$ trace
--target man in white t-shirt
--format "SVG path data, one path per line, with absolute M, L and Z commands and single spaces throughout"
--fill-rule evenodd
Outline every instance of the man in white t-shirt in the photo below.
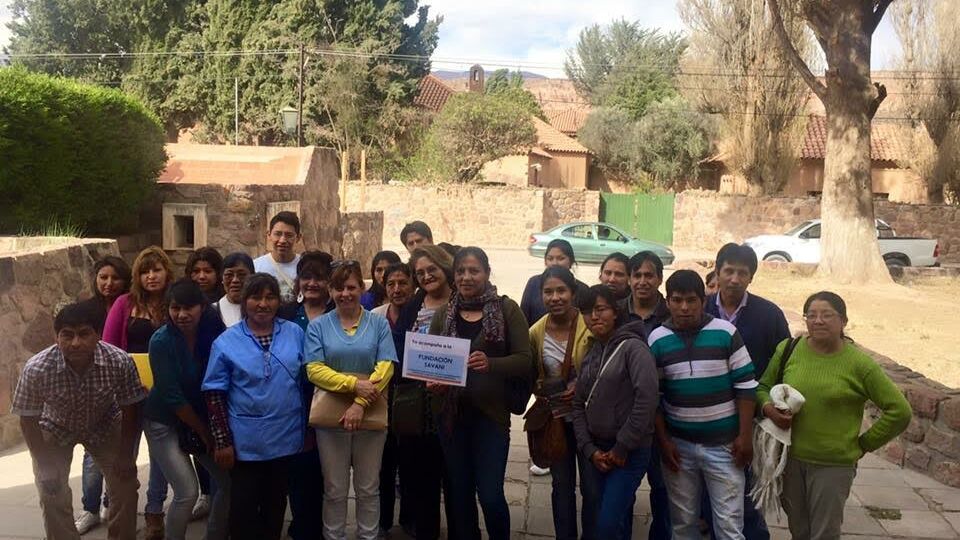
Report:
M 268 253 L 253 260 L 255 272 L 262 272 L 270 274 L 277 278 L 280 286 L 282 301 L 287 302 L 295 300 L 293 293 L 297 272 L 297 265 L 301 255 L 294 253 L 294 248 L 301 238 L 300 221 L 296 213 L 288 211 L 281 211 L 270 220 L 267 236 Z

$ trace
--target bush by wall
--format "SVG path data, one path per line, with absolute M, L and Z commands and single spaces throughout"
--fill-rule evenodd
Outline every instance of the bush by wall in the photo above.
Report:
M 0 69 L 0 234 L 39 229 L 52 222 L 74 224 L 89 233 L 111 233 L 127 231 L 137 226 L 141 207 L 165 165 L 164 134 L 157 117 L 136 100 L 120 91 L 32 73 L 18 67 Z

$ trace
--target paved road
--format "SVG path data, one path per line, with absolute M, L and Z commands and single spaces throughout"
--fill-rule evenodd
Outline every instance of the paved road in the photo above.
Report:
M 845 509 L 844 538 L 855 539 L 900 538 L 960 538 L 960 490 L 943 485 L 919 473 L 901 469 L 871 454 L 861 461 L 852 492 Z M 511 513 L 511 527 L 517 539 L 552 537 L 553 530 L 550 506 L 550 477 L 534 477 L 528 473 L 529 461 L 520 419 L 514 416 L 505 490 Z M 22 445 L 0 453 L 0 539 L 38 539 L 43 537 L 37 493 L 34 487 L 29 455 Z M 527 255 L 524 250 L 489 250 L 494 281 L 502 293 L 519 300 L 527 279 L 542 268 L 542 261 Z M 649 521 L 648 487 L 643 483 L 634 511 L 634 538 L 646 538 Z M 74 456 L 73 475 L 71 479 L 75 511 L 80 508 L 79 469 L 81 454 L 78 448 Z M 139 456 L 141 489 L 140 504 L 145 500 L 147 446 L 144 442 Z M 778 522 L 775 516 L 767 516 L 774 540 L 790 538 L 784 522 Z M 596 283 L 598 266 L 582 265 L 575 270 L 578 277 L 586 283 Z M 202 539 L 203 523 L 193 523 L 188 534 L 189 539 Z M 105 529 L 101 526 L 84 537 L 93 539 L 105 538 Z M 390 537 L 406 538 L 397 528 Z

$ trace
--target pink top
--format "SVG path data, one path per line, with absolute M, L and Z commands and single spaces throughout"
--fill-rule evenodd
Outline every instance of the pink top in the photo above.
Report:
M 112 305 L 106 318 L 103 331 L 102 340 L 110 344 L 127 351 L 127 323 L 132 311 L 132 305 L 129 299 L 129 292 L 119 296 Z

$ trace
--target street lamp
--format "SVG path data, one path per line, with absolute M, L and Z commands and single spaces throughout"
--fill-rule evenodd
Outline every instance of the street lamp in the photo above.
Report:
M 284 132 L 288 135 L 296 135 L 298 128 L 298 109 L 294 108 L 290 106 L 286 106 L 279 111 L 280 113 Z

